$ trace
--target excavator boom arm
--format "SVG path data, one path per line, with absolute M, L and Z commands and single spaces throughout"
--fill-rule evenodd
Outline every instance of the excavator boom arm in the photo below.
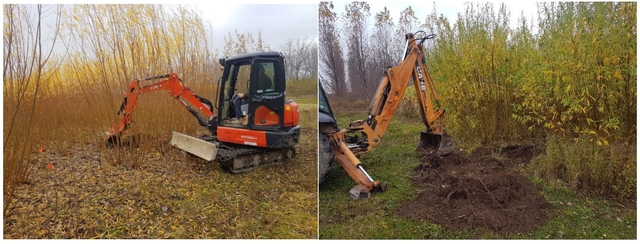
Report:
M 441 118 L 444 112 L 434 108 L 433 100 L 438 105 L 438 96 L 426 66 L 421 42 L 430 37 L 431 35 L 421 39 L 416 39 L 412 33 L 407 34 L 407 53 L 404 58 L 397 66 L 387 69 L 385 75 L 380 83 L 373 99 L 371 103 L 369 115 L 367 122 L 377 136 L 382 137 L 386 131 L 389 124 L 402 98 L 410 80 L 413 80 L 414 85 L 420 107 L 423 120 L 428 130 L 440 131 L 444 128 L 437 128 L 436 121 Z
M 403 55 L 404 59 L 397 65 L 387 69 L 379 84 L 373 99 L 370 104 L 368 118 L 364 121 L 356 121 L 346 128 L 330 135 L 334 154 L 337 161 L 357 183 L 371 190 L 383 188 L 385 184 L 371 178 L 364 169 L 356 156 L 368 152 L 380 143 L 399 104 L 403 97 L 410 80 L 413 80 L 423 121 L 426 127 L 421 136 L 421 140 L 418 147 L 426 148 L 425 144 L 430 145 L 444 143 L 444 110 L 434 108 L 434 101 L 439 108 L 438 96 L 427 69 L 421 43 L 436 36 L 431 34 L 417 40 L 412 32 L 405 36 L 407 41 Z M 453 148 L 451 140 L 447 140 L 448 148 Z M 345 141 L 349 141 L 353 144 L 348 146 Z M 351 136 L 350 140 L 346 138 Z
M 425 62 L 422 50 L 422 42 L 427 39 L 431 39 L 435 35 L 429 35 L 420 39 L 415 39 L 414 34 L 410 33 L 406 35 L 407 43 L 403 60 L 397 65 L 386 70 L 384 75 L 379 84 L 373 99 L 370 104 L 368 119 L 359 123 L 354 123 L 343 131 L 344 133 L 355 132 L 360 132 L 366 134 L 367 141 L 367 145 L 365 149 L 356 150 L 356 154 L 366 153 L 379 144 L 387 129 L 398 107 L 411 80 L 413 81 L 423 121 L 426 127 L 425 133 L 440 134 L 444 134 L 444 110 L 434 108 L 434 102 L 439 106 L 437 92 L 428 72 Z
M 140 80 L 133 80 L 130 84 L 126 95 L 118 111 L 118 115 L 122 114 L 121 119 L 110 128 L 108 133 L 111 135 L 119 135 L 124 132 L 132 121 L 133 113 L 135 109 L 135 105 L 139 95 L 162 90 L 168 90 L 170 96 L 176 99 L 199 121 L 200 125 L 207 127 L 213 127 L 212 122 L 216 116 L 212 111 L 212 103 L 208 100 L 197 95 L 189 88 L 183 84 L 176 73 L 163 75 L 142 79 L 142 81 L 163 78 L 167 79 L 140 87 Z M 198 113 L 201 112 L 209 118 L 205 119 Z

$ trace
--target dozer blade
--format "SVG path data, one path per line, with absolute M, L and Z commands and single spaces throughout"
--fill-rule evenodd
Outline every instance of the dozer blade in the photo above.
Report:
M 171 145 L 176 147 L 185 151 L 208 161 L 212 161 L 215 159 L 217 152 L 217 145 L 213 143 L 193 137 L 179 133 L 174 131 L 170 143 Z
M 436 134 L 425 131 L 422 131 L 421 134 L 420 141 L 416 150 L 432 151 L 436 151 L 438 155 L 443 156 L 447 155 L 452 152 L 456 145 L 454 140 L 445 132 L 442 134 Z

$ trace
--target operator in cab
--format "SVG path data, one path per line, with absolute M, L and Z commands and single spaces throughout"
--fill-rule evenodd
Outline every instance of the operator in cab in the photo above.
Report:
M 235 120 L 230 121 L 233 124 L 240 125 L 240 124 L 244 125 L 248 125 L 248 120 L 246 117 L 246 112 L 243 112 L 241 108 L 242 104 L 246 104 L 247 100 L 245 93 L 238 93 L 232 98 L 232 102 L 234 110 L 236 116 Z M 273 82 L 271 78 L 265 73 L 265 68 L 261 65 L 259 65 L 258 86 L 257 93 L 259 94 L 264 93 L 268 91 L 273 89 Z

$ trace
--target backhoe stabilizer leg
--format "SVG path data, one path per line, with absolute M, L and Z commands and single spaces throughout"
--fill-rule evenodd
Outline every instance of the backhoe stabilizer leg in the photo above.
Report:
M 357 185 L 349 191 L 350 196 L 354 199 L 362 199 L 370 197 L 370 193 L 377 190 L 382 191 L 386 191 L 386 183 L 381 183 L 377 180 L 373 180 L 369 177 L 367 172 L 361 166 L 357 167 L 352 164 L 344 154 L 336 154 L 336 161 L 342 166 L 352 179 L 356 181 Z
M 416 149 L 418 151 L 436 152 L 438 155 L 443 156 L 450 154 L 454 149 L 456 145 L 455 141 L 445 132 L 441 134 L 429 132 L 422 130 L 419 143 Z
M 350 196 L 354 199 L 364 199 L 370 197 L 370 191 L 366 186 L 359 184 L 355 186 L 349 191 Z
M 381 183 L 377 180 L 373 180 L 373 179 L 360 164 L 360 162 L 354 154 L 341 142 L 339 142 L 340 146 L 342 150 L 334 149 L 334 155 L 337 161 L 349 175 L 353 179 L 359 184 L 350 190 L 350 196 L 355 199 L 369 198 L 370 192 L 375 190 L 384 191 L 386 190 L 386 183 Z

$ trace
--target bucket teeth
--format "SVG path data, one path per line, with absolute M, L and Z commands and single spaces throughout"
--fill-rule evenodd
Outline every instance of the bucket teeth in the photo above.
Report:
M 445 133 L 444 133 L 441 139 L 440 144 L 438 150 L 438 154 L 441 156 L 447 155 L 453 151 L 456 145 L 455 142 L 452 137 L 450 137 Z

